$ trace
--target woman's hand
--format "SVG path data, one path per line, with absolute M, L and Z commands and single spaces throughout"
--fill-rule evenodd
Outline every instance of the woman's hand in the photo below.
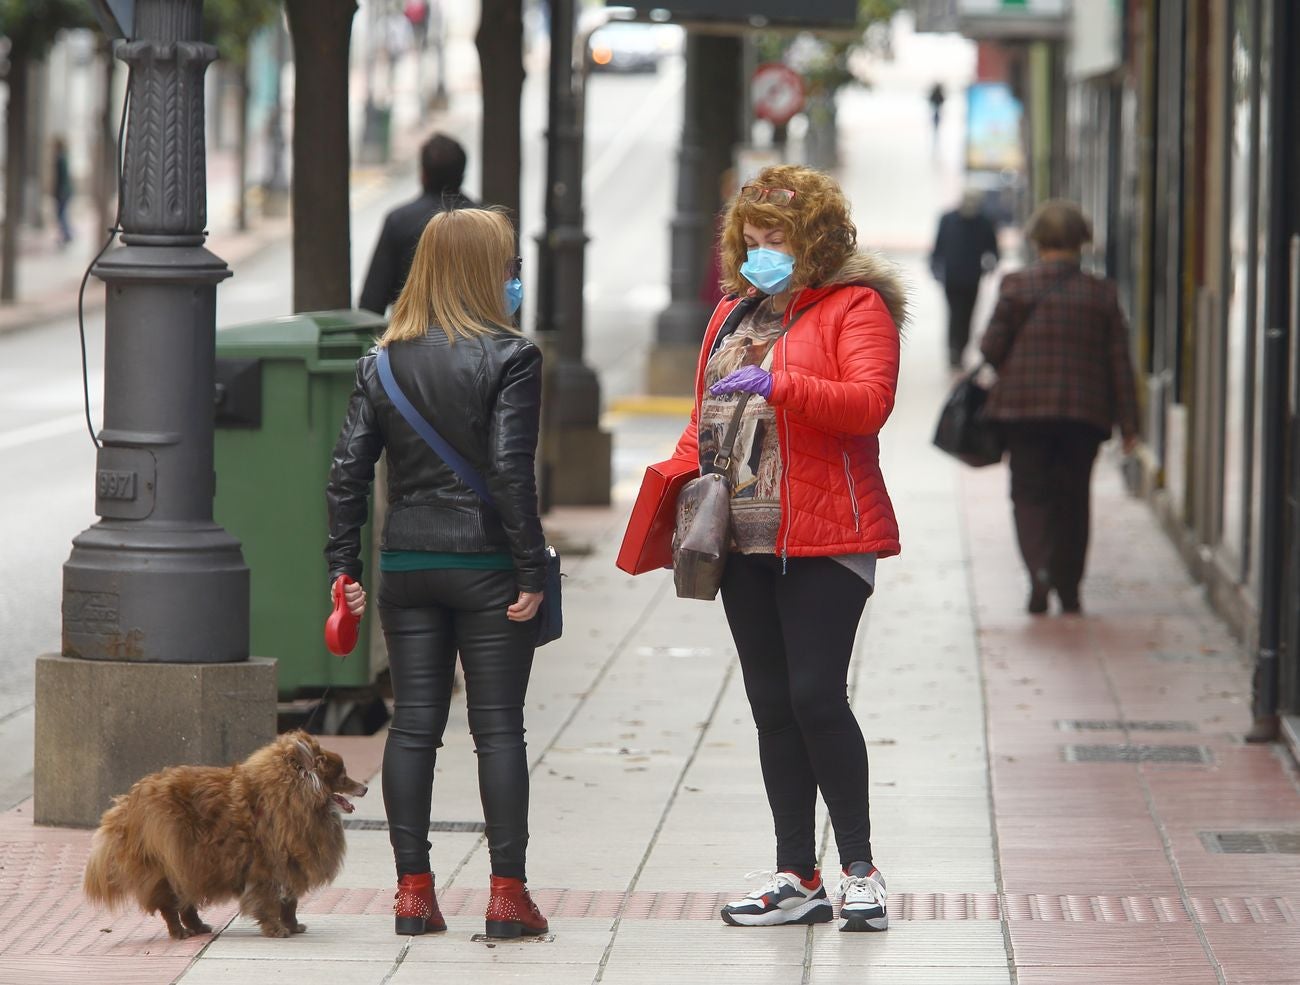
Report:
M 773 385 L 771 373 L 758 366 L 749 365 L 741 368 L 714 383 L 709 389 L 712 395 L 717 396 L 739 392 L 754 394 L 766 399 L 770 397 Z
M 345 602 L 350 613 L 358 619 L 363 617 L 366 607 L 367 596 L 360 583 L 353 581 L 344 586 L 343 593 Z M 333 605 L 333 590 L 331 586 L 330 599 Z
M 544 596 L 543 592 L 519 592 L 517 601 L 507 608 L 507 616 L 509 620 L 517 622 L 527 622 L 536 616 Z

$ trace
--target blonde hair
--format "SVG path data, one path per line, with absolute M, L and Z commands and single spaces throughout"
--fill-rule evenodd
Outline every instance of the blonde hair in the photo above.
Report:
M 746 187 L 789 190 L 795 193 L 795 200 L 783 205 L 774 205 L 765 199 L 752 199 L 738 194 L 730 204 L 722 236 L 722 286 L 730 293 L 747 294 L 751 286 L 738 270 L 748 256 L 743 230 L 746 223 L 762 229 L 778 227 L 785 231 L 795 256 L 794 287 L 819 286 L 833 276 L 856 251 L 857 232 L 849 214 L 849 206 L 838 184 L 823 172 L 797 165 L 780 165 L 764 168 Z
M 513 225 L 502 212 L 484 209 L 460 209 L 436 213 L 426 224 L 415 251 L 409 274 L 394 307 L 388 327 L 378 345 L 422 338 L 433 325 L 445 331 L 450 342 L 500 331 L 517 332 L 506 310 L 504 287 L 509 263 L 516 251 Z

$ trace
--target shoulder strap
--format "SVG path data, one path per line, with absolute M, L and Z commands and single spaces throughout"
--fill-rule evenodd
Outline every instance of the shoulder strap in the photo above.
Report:
M 449 444 L 415 408 L 407 398 L 397 383 L 390 364 L 388 347 L 381 347 L 377 356 L 377 366 L 380 380 L 385 392 L 401 415 L 425 442 L 452 470 L 469 487 L 490 507 L 494 507 L 494 503 L 483 476 Z
M 1067 273 L 1059 277 L 1044 290 L 1031 300 L 1022 318 L 1012 334 L 1008 348 L 1008 352 L 1014 347 L 1017 340 L 1031 319 L 1039 304 L 1049 296 L 1055 293 L 1063 287 L 1071 273 Z M 973 376 L 986 365 L 991 365 L 987 360 L 982 359 L 978 367 L 969 375 Z

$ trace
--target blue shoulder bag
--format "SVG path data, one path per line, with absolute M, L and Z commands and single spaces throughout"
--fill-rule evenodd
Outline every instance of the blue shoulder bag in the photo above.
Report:
M 449 444 L 413 406 L 398 385 L 391 368 L 387 346 L 378 351 L 377 366 L 380 380 L 385 392 L 401 415 L 425 442 L 490 509 L 497 510 L 483 476 Z M 536 645 L 541 646 L 562 636 L 561 560 L 555 548 L 548 545 L 546 549 L 546 565 L 543 600 L 536 617 L 538 631 Z

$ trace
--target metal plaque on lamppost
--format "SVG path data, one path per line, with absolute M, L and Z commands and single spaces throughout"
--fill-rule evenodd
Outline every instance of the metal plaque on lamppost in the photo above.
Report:
M 122 245 L 107 253 L 92 269 L 106 289 L 104 409 L 94 481 L 97 522 L 75 538 L 64 572 L 62 654 L 37 658 L 35 816 L 38 823 L 94 824 L 110 798 L 143 774 L 174 762 L 229 763 L 274 736 L 275 686 L 273 662 L 249 659 L 249 575 L 237 540 L 213 521 L 213 412 L 216 285 L 231 274 L 226 264 L 204 247 L 206 218 L 204 74 L 217 49 L 200 41 L 202 0 L 136 0 L 129 36 L 115 51 L 130 67 L 130 105 L 120 218 Z

